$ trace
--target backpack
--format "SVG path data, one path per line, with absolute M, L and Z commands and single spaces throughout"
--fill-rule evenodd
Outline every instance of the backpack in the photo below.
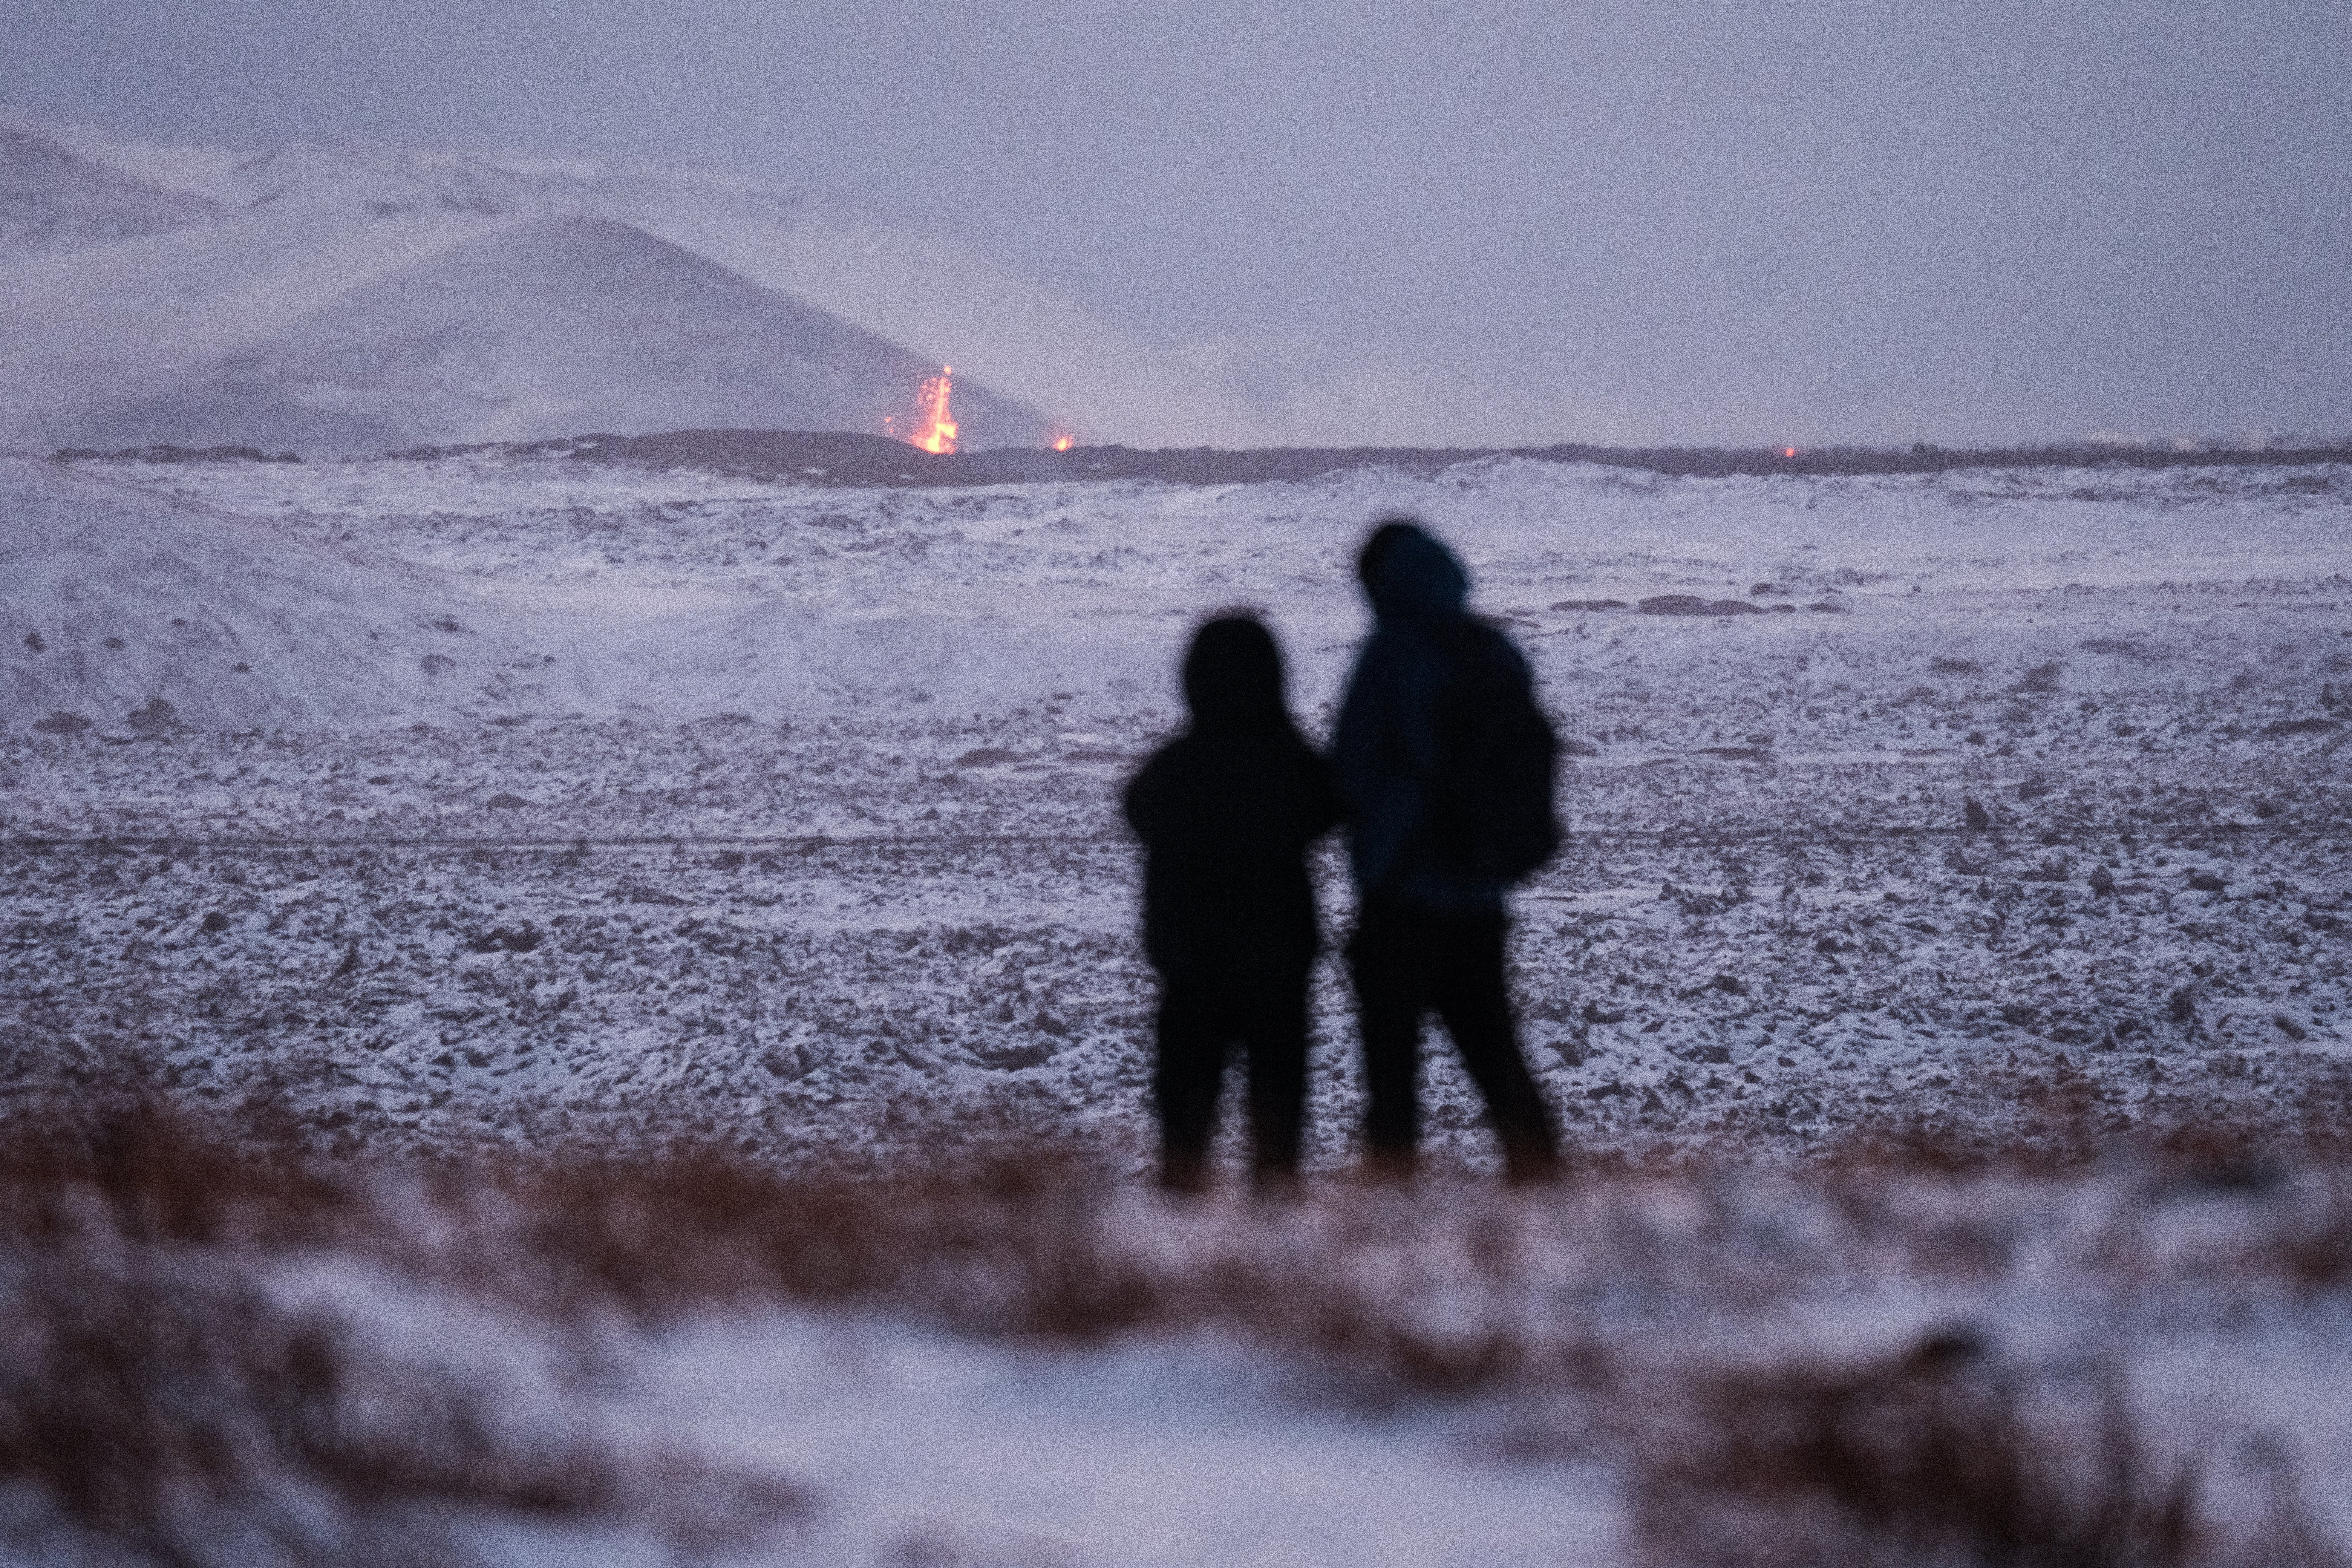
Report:
M 1534 700 L 1525 661 L 1499 631 L 1472 620 L 1444 638 L 1441 647 L 1450 668 L 1441 689 L 1439 723 L 1444 741 L 1444 761 L 1436 783 L 1432 822 L 1436 846 L 1446 858 L 1475 875 L 1510 883 L 1522 880 L 1548 863 L 1564 840 L 1554 801 L 1558 738 Z

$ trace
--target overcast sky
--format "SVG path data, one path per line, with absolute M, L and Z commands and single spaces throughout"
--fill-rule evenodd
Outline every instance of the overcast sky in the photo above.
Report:
M 1089 302 L 1143 339 L 1218 359 L 1267 400 L 1353 388 L 1373 439 L 1953 442 L 2125 435 L 2342 433 L 2352 429 L 2352 12 L 2345 0 L 1774 3 L 1124 4 L 779 4 L 733 0 L 6 0 L 0 100 L 161 138 L 238 146 L 317 136 L 691 160 L 950 220 L 1007 261 Z

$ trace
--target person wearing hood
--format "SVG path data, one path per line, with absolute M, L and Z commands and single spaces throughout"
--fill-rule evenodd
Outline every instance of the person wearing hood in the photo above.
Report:
M 1307 978 L 1320 942 L 1305 851 L 1337 820 L 1337 805 L 1326 763 L 1299 733 L 1285 703 L 1281 657 L 1269 631 L 1253 616 L 1228 613 L 1204 622 L 1192 642 L 1181 672 L 1191 726 L 1149 759 L 1124 793 L 1125 816 L 1145 847 L 1143 931 L 1146 953 L 1161 978 L 1154 1092 L 1161 1135 L 1161 1182 L 1174 1191 L 1197 1191 L 1205 1184 L 1208 1151 L 1227 1052 L 1237 1042 L 1245 1055 L 1254 1173 L 1260 1186 L 1285 1186 L 1297 1173 L 1302 1133 L 1307 1026 Z
M 1548 859 L 1559 840 L 1551 798 L 1556 738 L 1534 701 L 1527 662 L 1502 633 L 1466 611 L 1467 575 L 1445 546 L 1408 519 L 1381 523 L 1362 549 L 1358 571 L 1376 617 L 1344 695 L 1331 752 L 1360 907 L 1348 953 L 1357 996 L 1369 1101 L 1365 1131 L 1371 1168 L 1382 1176 L 1410 1176 L 1419 1135 L 1417 1063 L 1423 1014 L 1436 1012 L 1486 1102 L 1503 1147 L 1507 1175 L 1517 1183 L 1549 1179 L 1559 1168 L 1554 1121 L 1521 1056 L 1505 981 L 1506 891 Z

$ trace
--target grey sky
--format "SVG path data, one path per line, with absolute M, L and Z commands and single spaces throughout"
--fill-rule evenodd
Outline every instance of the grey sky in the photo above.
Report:
M 1271 403 L 1322 384 L 1390 390 L 1367 440 L 1958 441 L 2122 434 L 2345 433 L 2352 412 L 2352 5 L 2306 0 L 1759 4 L 1093 5 L 1024 0 L 989 5 L 516 0 L 8 0 L 0 101 L 187 142 L 253 145 L 313 135 L 692 160 L 940 217 L 1153 342 L 1213 350 Z

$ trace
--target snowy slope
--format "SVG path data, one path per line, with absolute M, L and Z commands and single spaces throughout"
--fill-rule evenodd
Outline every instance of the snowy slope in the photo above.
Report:
M 684 718 L 732 710 L 806 720 L 877 700 L 908 718 L 1000 715 L 1056 693 L 1091 721 L 1126 725 L 1162 704 L 1177 637 L 1192 615 L 1236 600 L 1267 608 L 1288 642 L 1298 706 L 1312 713 L 1335 693 L 1362 616 L 1343 564 L 1367 519 L 1392 507 L 1419 510 L 1462 544 L 1485 608 L 1510 617 L 1547 689 L 1580 737 L 1630 761 L 1711 744 L 1767 745 L 1778 755 L 1851 756 L 1939 747 L 1947 759 L 1976 754 L 1958 737 L 2001 718 L 2025 672 L 2054 662 L 2064 695 L 2037 724 L 2066 743 L 2131 744 L 2180 702 L 2215 693 L 2262 724 L 2307 717 L 2346 667 L 2333 573 L 2352 551 L 2352 479 L 2340 469 L 2137 472 L 2017 471 L 1854 479 L 1671 479 L 1587 466 L 1488 458 L 1427 478 L 1363 469 L 1298 482 L 1187 488 L 1129 481 L 907 490 L 800 488 L 789 482 L 490 453 L 436 461 L 103 466 L 113 478 L 283 524 L 294 533 L 436 567 L 499 602 L 571 671 L 570 683 L 518 707 L 613 713 L 630 702 Z M 1697 620 L 1570 607 L 1673 593 L 1842 608 Z M 352 716 L 404 710 L 408 699 L 392 690 Z M 1688 711 L 1661 694 L 1703 692 Z
M 39 132 L 0 121 L 0 261 L 210 222 L 221 216 L 217 204 L 78 153 Z
M 918 344 L 1004 392 L 1047 411 L 1092 443 L 1118 442 L 1135 446 L 1264 444 L 1269 437 L 1264 415 L 1187 360 L 1129 338 L 1097 310 L 1013 270 L 944 226 L 871 216 L 840 202 L 815 200 L 704 171 L 623 164 L 594 171 L 599 209 L 713 258 L 769 287 L 793 293 L 903 342 Z
M 173 730 L 303 725 L 345 730 L 518 715 L 709 714 L 751 709 L 832 713 L 872 702 L 982 706 L 1082 673 L 1091 681 L 1148 673 L 1160 656 L 1115 616 L 1068 627 L 1025 616 L 1034 595 L 987 603 L 919 595 L 760 591 L 739 582 L 488 581 L 423 565 L 18 454 L 0 454 L 0 728 L 17 732 L 63 714 L 68 733 L 89 724 L 120 735 L 142 731 L 130 717 L 161 698 Z
M 686 426 L 878 430 L 932 366 L 892 342 L 747 280 L 698 256 L 605 218 L 531 218 L 473 237 L 350 289 L 265 337 L 151 384 L 70 405 L 30 420 L 46 440 L 110 447 L 160 442 L 285 445 L 312 455 L 369 453 L 425 443 L 530 438 L 591 429 L 631 432 Z M 973 445 L 1045 445 L 1050 427 L 1036 415 L 968 381 L 958 389 L 958 414 Z
M 920 381 L 940 361 L 606 216 L 579 181 L 536 181 L 463 154 L 421 154 L 404 149 L 301 148 L 249 161 L 159 155 L 157 172 L 221 193 L 219 198 L 166 186 L 33 132 L 10 131 L 41 157 L 0 161 L 0 198 L 40 247 L 0 256 L 0 440 L 29 447 L 224 442 L 337 457 L 426 442 L 557 437 L 592 426 L 631 434 L 698 426 L 882 430 L 886 416 L 908 422 Z M 966 445 L 1043 445 L 1052 429 L 1044 415 L 998 395 L 965 363 L 955 405 Z M 53 236 L 69 231 L 86 243 L 58 255 Z
M 2245 705 L 2294 719 L 2337 673 L 2335 574 L 2352 558 L 2352 474 L 2345 470 L 2000 470 L 1860 479 L 1675 479 L 1589 465 L 1490 458 L 1428 476 L 1361 468 L 1295 482 L 1191 488 L 1132 481 L 896 490 L 798 488 L 788 482 L 489 453 L 434 462 L 111 467 L 114 474 L 467 574 L 559 587 L 716 588 L 937 624 L 953 671 L 993 648 L 1027 647 L 1001 686 L 959 681 L 992 714 L 1065 689 L 1100 718 L 1161 702 L 1174 640 L 1191 615 L 1238 600 L 1267 608 L 1286 637 L 1302 710 L 1334 694 L 1363 615 L 1345 563 L 1368 520 L 1391 509 L 1424 515 L 1465 550 L 1483 608 L 1512 617 L 1540 678 L 1582 732 L 1641 731 L 1651 746 L 1708 744 L 1717 727 L 1771 728 L 1783 752 L 1927 744 L 1927 713 L 1898 700 L 1917 685 L 1993 710 L 2025 672 L 2054 660 L 2074 701 L 2243 687 Z M 1564 606 L 1670 594 L 1843 608 L 1699 620 Z M 672 700 L 702 713 L 743 702 L 677 692 Z M 1660 694 L 1704 691 L 1704 723 Z M 749 711 L 809 712 L 791 699 L 749 704 Z M 2044 722 L 2090 724 L 2080 710 Z
M 539 656 L 523 653 L 478 587 L 428 568 L 299 537 L 282 529 L 16 455 L 0 453 L 0 637 L 8 656 L 0 697 L 11 730 L 60 712 L 72 717 L 52 729 L 75 733 L 85 721 L 150 735 L 203 727 L 385 721 L 448 710 L 447 676 L 464 661 L 535 679 Z
M 87 128 L 24 116 L 84 154 L 215 202 L 232 213 L 377 234 L 414 223 L 593 215 L 630 224 L 961 371 L 1068 424 L 1087 438 L 1143 444 L 1246 441 L 1261 435 L 1254 411 L 1180 359 L 1129 340 L 1096 311 L 1013 272 L 947 228 L 707 170 L 637 162 L 574 160 L 329 142 L 299 142 L 251 154 L 141 143 Z
M 112 395 L 130 383 L 171 378 L 268 337 L 341 295 L 500 225 L 477 216 L 361 227 L 289 216 L 252 218 L 135 237 L 0 268 L 0 428 L 21 426 L 64 404 Z

